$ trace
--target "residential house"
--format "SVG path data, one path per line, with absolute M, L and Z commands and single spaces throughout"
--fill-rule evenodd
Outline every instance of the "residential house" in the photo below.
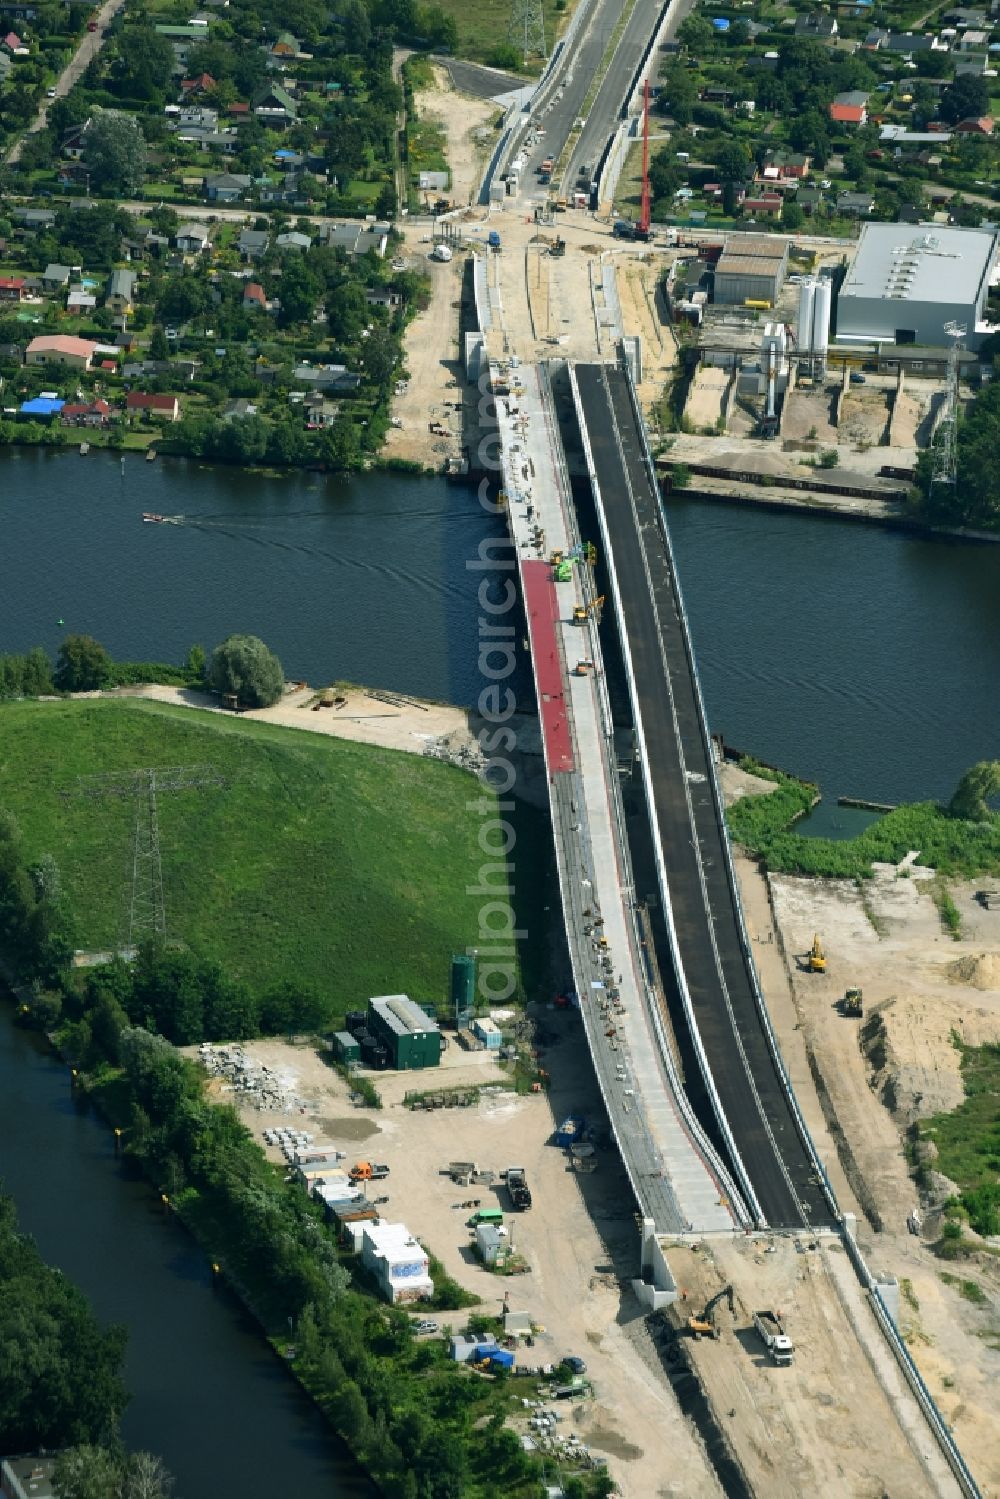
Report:
M 995 121 L 989 116 L 970 118 L 958 122 L 954 128 L 956 133 L 989 136 L 993 134 Z
M 754 196 L 747 196 L 744 200 L 742 205 L 744 214 L 757 218 L 764 217 L 776 217 L 780 215 L 783 205 L 783 196 L 779 193 L 765 193 Z
M 770 149 L 765 155 L 765 174 L 771 169 L 777 169 L 779 179 L 803 180 L 808 176 L 811 164 L 811 157 L 806 154 L 789 152 L 781 149 Z
M 835 16 L 825 12 L 813 12 L 805 15 L 801 15 L 796 18 L 794 32 L 796 36 L 817 40 L 826 41 L 836 36 L 839 31 L 839 26 Z
M 838 94 L 829 107 L 830 118 L 836 123 L 861 126 L 867 123 L 868 117 L 867 107 L 869 95 L 863 91 L 855 90 Z
M 344 365 L 326 365 L 316 366 L 301 364 L 294 367 L 292 377 L 295 382 L 319 390 L 337 390 L 348 391 L 356 389 L 360 383 L 360 376 L 348 371 Z
M 258 414 L 258 405 L 246 398 L 238 398 L 227 401 L 221 414 L 221 419 L 226 422 L 231 422 L 235 420 L 242 420 Z
M 69 288 L 66 305 L 67 312 L 73 315 L 80 315 L 89 314 L 96 310 L 97 304 L 96 295 L 81 285 L 76 285 Z
M 338 223 L 326 223 L 320 229 L 320 240 L 332 248 L 339 249 L 350 255 L 358 255 L 372 251 L 380 257 L 384 256 L 388 240 L 390 225 L 379 223 L 367 225 L 354 221 Z
M 115 346 L 121 354 L 133 353 L 137 346 L 137 339 L 135 333 L 124 331 L 116 334 L 114 341 Z
M 211 74 L 204 72 L 193 78 L 185 78 L 180 81 L 180 89 L 183 98 L 190 99 L 199 97 L 215 89 L 217 85 Z
M 105 293 L 104 306 L 118 315 L 131 315 L 134 309 L 137 276 L 135 272 L 125 269 L 116 269 L 110 275 Z
M 165 394 L 153 394 L 141 392 L 129 392 L 126 397 L 126 412 L 131 417 L 140 417 L 148 420 L 177 421 L 180 415 L 180 409 L 178 397 Z
M 248 102 L 238 101 L 230 105 L 227 112 L 237 120 L 237 123 L 248 118 L 250 113 L 250 106 Z
M 4 49 L 13 56 L 26 56 L 30 55 L 30 50 L 16 33 L 12 31 L 5 36 L 0 44 Z
M 252 180 L 247 174 L 214 173 L 205 176 L 203 186 L 209 202 L 225 203 L 241 201 L 251 190 Z
M 964 32 L 957 44 L 958 50 L 962 52 L 974 52 L 981 51 L 985 53 L 988 47 L 989 41 L 987 32 L 983 30 L 970 30 Z
M 151 255 L 160 256 L 169 249 L 169 238 L 150 229 L 145 236 L 143 242 L 146 252 Z
M 331 400 L 320 392 L 309 393 L 303 402 L 303 409 L 307 428 L 311 430 L 322 429 L 333 425 L 342 409 L 343 402 Z
M 957 7 L 944 14 L 941 18 L 943 24 L 954 27 L 959 30 L 974 29 L 984 29 L 987 24 L 987 13 L 984 9 Z
M 309 235 L 296 231 L 286 231 L 276 237 L 276 245 L 281 249 L 294 249 L 304 251 L 311 247 L 312 241 Z
M 180 225 L 176 233 L 174 242 L 176 247 L 184 253 L 199 254 L 209 247 L 210 241 L 208 231 L 204 225 L 191 221 Z
M 251 107 L 253 115 L 265 123 L 277 126 L 290 124 L 297 119 L 297 106 L 286 89 L 277 84 L 263 84 L 254 93 L 251 100 Z
M 266 252 L 269 240 L 268 230 L 242 229 L 237 242 L 237 247 L 243 259 L 252 260 L 257 258 Z
M 951 138 L 951 132 L 945 130 L 929 131 L 912 131 L 901 125 L 893 124 L 883 124 L 879 130 L 879 141 L 895 146 L 898 152 L 901 147 L 925 146 L 946 144 Z
M 277 59 L 294 59 L 301 50 L 299 41 L 289 32 L 283 32 L 270 48 L 270 55 Z
M 111 414 L 111 408 L 106 401 L 99 399 L 92 402 L 75 402 L 64 405 L 60 413 L 60 419 L 64 424 L 80 426 L 103 427 L 107 425 Z
M 14 221 L 23 225 L 25 229 L 32 233 L 54 227 L 56 220 L 56 216 L 53 210 L 15 207 L 10 210 L 10 216 Z
M 178 129 L 177 136 L 178 141 L 192 143 L 200 149 L 220 153 L 224 155 L 235 155 L 239 146 L 238 135 L 234 128 L 220 131 L 200 126 L 183 126 Z
M 186 105 L 180 109 L 177 118 L 178 127 L 199 127 L 210 130 L 215 130 L 218 123 L 218 109 L 199 105 Z
M 267 312 L 268 308 L 268 302 L 263 286 L 259 283 L 252 281 L 245 283 L 242 300 L 242 306 L 244 310 L 255 310 Z
M 42 275 L 42 284 L 45 291 L 54 292 L 64 289 L 69 283 L 73 268 L 56 263 L 49 263 Z
M 935 34 L 908 33 L 890 33 L 883 45 L 883 49 L 909 59 L 916 53 L 935 51 L 948 51 L 948 46 Z
M 823 191 L 818 185 L 810 184 L 804 184 L 798 187 L 795 196 L 795 203 L 809 216 L 822 209 L 825 199 Z
M 731 104 L 733 97 L 733 91 L 725 87 L 710 85 L 702 89 L 700 96 L 703 102 L 727 107 Z M 445 182 L 444 186 L 449 185 Z
M 275 163 L 284 171 L 290 171 L 305 167 L 305 155 L 289 148 L 280 148 L 274 152 Z
M 31 340 L 26 351 L 25 360 L 28 365 L 57 364 L 82 369 L 90 369 L 96 344 L 92 341 L 69 335 L 42 335 Z
M 62 157 L 68 160 L 78 161 L 82 159 L 85 148 L 85 138 L 91 122 L 90 117 L 84 121 L 69 127 L 62 134 L 60 146 L 60 153 Z
M 399 291 L 392 288 L 379 286 L 366 289 L 365 294 L 366 305 L 389 309 L 396 308 L 402 305 L 402 295 Z
M 19 408 L 21 415 L 32 418 L 48 419 L 50 421 L 60 414 L 65 404 L 64 400 L 54 395 L 49 394 L 25 400 Z
M 965 75 L 977 77 L 986 77 L 990 69 L 990 59 L 986 53 L 956 54 L 955 78 Z
M 872 193 L 857 191 L 846 191 L 839 194 L 836 201 L 837 211 L 841 216 L 862 218 L 870 216 L 875 207 L 875 201 Z
M 25 292 L 25 281 L 23 277 L 0 277 L 0 302 L 8 303 L 13 302 L 19 302 L 23 299 Z

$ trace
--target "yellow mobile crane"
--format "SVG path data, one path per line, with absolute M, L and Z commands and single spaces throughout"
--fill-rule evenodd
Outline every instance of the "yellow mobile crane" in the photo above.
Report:
M 605 596 L 602 595 L 584 605 L 575 605 L 573 612 L 573 624 L 584 625 L 590 615 L 594 614 L 599 624 L 601 615 L 601 609 L 605 601 Z

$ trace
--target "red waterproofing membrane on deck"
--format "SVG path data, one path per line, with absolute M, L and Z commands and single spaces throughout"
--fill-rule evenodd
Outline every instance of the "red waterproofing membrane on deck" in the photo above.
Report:
M 559 603 L 551 565 L 542 561 L 526 561 L 523 565 L 525 607 L 539 698 L 539 708 L 550 773 L 572 771 L 574 762 L 557 633 Z

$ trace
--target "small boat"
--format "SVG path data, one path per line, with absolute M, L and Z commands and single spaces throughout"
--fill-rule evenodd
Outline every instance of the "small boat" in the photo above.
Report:
M 148 512 L 143 512 L 142 517 L 143 522 L 148 523 L 166 523 L 166 518 L 163 514 Z
M 81 442 L 79 449 L 80 456 L 86 456 L 89 452 L 89 443 L 85 442 Z
M 147 449 L 145 457 L 147 462 L 154 462 L 157 456 L 155 449 L 149 448 L 151 449 Z

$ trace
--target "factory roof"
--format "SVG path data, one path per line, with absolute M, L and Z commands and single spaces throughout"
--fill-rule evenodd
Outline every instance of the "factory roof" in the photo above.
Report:
M 405 995 L 374 997 L 370 1002 L 371 1007 L 397 1035 L 420 1034 L 439 1030 L 437 1024 L 415 1002 Z
M 776 276 L 780 263 L 776 258 L 750 253 L 725 252 L 720 258 L 716 267 L 716 275 L 735 275 Z
M 858 251 L 842 287 L 842 295 L 877 299 L 950 303 L 974 301 L 992 267 L 998 239 L 995 231 L 947 226 L 906 226 L 898 224 L 865 224 L 862 229 Z

